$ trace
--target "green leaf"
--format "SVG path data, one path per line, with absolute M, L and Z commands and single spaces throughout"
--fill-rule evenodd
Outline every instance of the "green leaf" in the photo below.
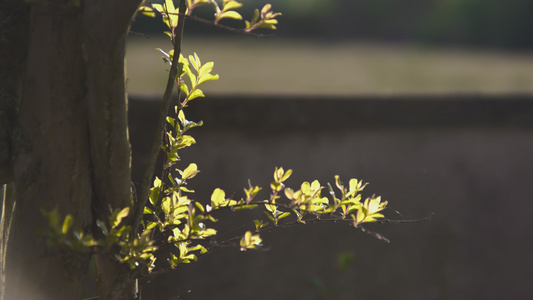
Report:
M 214 209 L 218 208 L 225 200 L 225 193 L 222 189 L 216 188 L 213 192 L 211 198 L 211 207 Z
M 275 182 L 277 182 L 279 183 L 284 174 L 284 169 L 282 167 L 278 168 L 276 166 L 274 173 L 274 178 Z
M 185 125 L 187 121 L 185 117 L 184 111 L 182 110 L 180 110 L 178 114 L 178 119 L 180 120 L 181 124 L 185 126 Z
M 61 232 L 64 234 L 67 234 L 69 230 L 73 223 L 73 219 L 71 215 L 67 215 L 65 218 L 63 223 Z
M 244 189 L 244 191 L 246 195 L 246 203 L 249 204 L 261 190 L 261 188 L 257 186 L 252 187 L 250 181 L 249 182 L 249 187 L 248 189 Z
M 159 200 L 160 191 L 161 191 L 162 184 L 161 180 L 157 177 L 155 177 L 153 185 L 154 186 L 150 189 L 149 200 L 152 205 L 156 206 Z
M 280 220 L 291 215 L 290 214 L 289 212 L 284 212 L 280 214 L 277 216 L 278 221 L 279 220 Z
M 243 210 L 252 209 L 258 206 L 257 204 L 251 204 L 249 205 L 239 205 L 234 207 L 235 212 L 236 211 Z
M 173 0 L 165 0 L 165 6 L 164 4 L 165 9 L 165 13 L 167 13 L 169 19 L 169 23 L 166 25 L 170 28 L 173 28 L 177 26 L 179 17 L 178 12 L 179 14 L 179 10 L 176 9 L 173 3 Z
M 207 253 L 207 249 L 203 246 L 199 244 L 198 245 L 191 247 L 188 248 L 189 253 L 190 252 L 193 251 L 200 251 L 201 254 L 203 254 Z
M 113 229 L 115 228 L 121 223 L 122 219 L 128 216 L 130 208 L 129 207 L 125 207 L 125 208 L 119 211 L 117 208 L 112 215 L 110 220 L 111 228 Z
M 195 70 L 198 71 L 201 65 L 201 62 L 197 54 L 194 51 L 194 55 L 189 55 L 189 60 Z
M 210 73 L 212 70 L 214 66 L 214 64 L 213 62 L 209 62 L 200 67 L 200 68 L 198 72 L 198 77 L 201 77 L 205 75 Z
M 236 1 L 228 1 L 226 2 L 225 2 L 223 7 L 223 11 L 227 11 L 231 9 L 234 9 L 242 7 L 242 3 L 240 3 Z
M 292 174 L 293 170 L 291 169 L 290 169 L 286 171 L 283 175 L 280 180 L 280 182 L 283 182 L 289 178 Z
M 146 229 L 151 229 L 157 226 L 157 223 L 155 222 L 148 222 L 147 227 L 146 225 Z
M 271 185 L 271 189 L 276 192 L 278 192 L 282 190 L 284 186 L 282 183 L 274 182 L 272 182 Z
M 197 85 L 199 85 L 205 82 L 210 81 L 217 80 L 219 79 L 219 75 L 217 74 L 206 74 L 199 78 L 198 77 L 198 81 Z
M 277 206 L 272 204 L 265 204 L 266 209 L 273 214 L 277 211 Z
M 258 234 L 254 235 L 253 235 L 251 231 L 247 231 L 240 241 L 240 245 L 241 251 L 245 251 L 248 249 L 256 249 L 263 245 L 261 245 L 262 240 Z
M 200 210 L 202 214 L 206 211 L 205 210 L 201 203 L 197 202 L 195 202 L 195 206 Z
M 265 4 L 261 11 L 261 14 L 264 15 L 271 10 L 272 5 L 270 4 Z
M 152 4 L 152 7 L 159 12 L 162 13 L 164 12 L 163 5 L 159 4 Z
M 180 88 L 184 93 L 187 97 L 188 96 L 190 92 L 189 93 L 189 89 L 187 85 L 187 83 L 186 85 L 183 81 L 182 83 L 181 81 Z
M 171 117 L 167 116 L 166 119 L 166 120 L 174 129 L 175 125 L 175 119 Z
M 260 12 L 257 8 L 256 10 L 255 8 L 253 16 L 251 23 L 255 23 L 259 20 Z
M 268 226 L 268 222 L 264 222 L 263 220 L 255 220 L 252 222 L 254 222 L 256 229 L 256 231 L 258 231 L 263 228 L 267 226 Z
M 195 144 L 196 141 L 195 140 L 192 136 L 186 135 L 184 135 L 179 138 L 179 142 L 175 145 L 177 149 L 181 149 L 185 147 L 187 147 L 193 144 Z
M 150 7 L 146 6 L 143 6 L 139 7 L 139 12 L 149 17 L 153 17 L 152 18 L 156 16 L 155 10 Z
M 182 180 L 186 180 L 195 177 L 197 173 L 199 173 L 198 169 L 197 171 L 197 166 L 195 163 L 191 163 L 183 172 L 180 172 L 182 176 Z
M 239 13 L 235 11 L 227 11 L 223 12 L 217 16 L 217 19 L 220 20 L 224 18 L 228 18 L 238 20 L 242 20 L 242 17 Z
M 106 226 L 104 222 L 100 220 L 97 220 L 96 223 L 97 227 L 99 227 L 101 231 L 104 236 L 107 236 L 109 233 Z
M 202 91 L 203 90 L 197 89 L 195 89 L 188 95 L 187 100 L 192 100 L 196 98 L 202 97 L 206 97 L 205 96 Z

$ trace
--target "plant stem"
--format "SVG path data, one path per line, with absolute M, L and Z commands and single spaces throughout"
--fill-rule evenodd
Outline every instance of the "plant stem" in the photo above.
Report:
M 145 171 L 142 184 L 141 191 L 136 203 L 134 218 L 132 224 L 131 236 L 133 237 L 139 230 L 139 226 L 142 220 L 144 208 L 148 200 L 158 155 L 160 151 L 166 127 L 166 117 L 170 108 L 171 100 L 178 71 L 179 61 L 184 28 L 186 8 L 186 0 L 180 0 L 179 11 L 180 16 L 176 28 L 172 31 L 173 33 L 172 40 L 174 51 L 173 57 L 166 88 L 160 108 L 159 119 L 157 125 L 156 132 L 150 154 L 148 164 Z

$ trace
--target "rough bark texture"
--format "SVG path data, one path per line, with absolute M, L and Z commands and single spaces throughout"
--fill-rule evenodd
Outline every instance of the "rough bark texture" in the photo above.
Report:
M 91 219 L 91 182 L 87 119 L 85 115 L 85 63 L 79 53 L 82 41 L 79 34 L 82 27 L 79 7 L 59 7 L 33 4 L 31 14 L 28 59 L 16 128 L 13 134 L 13 146 L 16 200 L 16 207 L 12 237 L 7 253 L 7 299 L 52 299 L 50 289 L 54 289 L 53 299 L 73 299 L 80 296 L 79 292 L 82 278 L 88 261 L 84 262 L 48 251 L 36 233 L 36 229 L 48 227 L 39 209 L 51 210 L 57 207 L 62 214 L 73 214 L 77 226 L 86 227 Z
M 27 37 L 23 35 L 18 38 L 28 41 L 27 64 L 17 64 L 12 68 L 25 66 L 20 98 L 16 91 L 20 81 L 16 78 L 9 84 L 11 99 L 19 99 L 17 116 L 13 117 L 15 110 L 0 109 L 0 117 L 9 116 L 8 122 L 0 124 L 0 141 L 8 140 L 7 150 L 0 150 L 7 158 L 0 161 L 0 177 L 5 183 L 15 178 L 11 184 L 15 192 L 16 209 L 6 260 L 7 288 L 2 294 L 8 300 L 80 299 L 83 283 L 90 257 L 58 252 L 46 247 L 37 230 L 49 227 L 40 210 L 51 210 L 57 207 L 61 215 L 71 214 L 74 218 L 74 226 L 92 230 L 96 219 L 107 220 L 111 208 L 120 208 L 132 205 L 130 151 L 127 129 L 127 104 L 125 91 L 124 62 L 126 36 L 131 19 L 141 1 L 111 0 L 74 1 L 70 0 L 43 0 L 31 2 L 30 24 Z M 132 289 L 134 282 L 127 270 L 107 257 L 101 256 L 96 258 L 98 271 L 98 293 L 101 300 L 116 299 L 133 299 Z
M 115 19 L 123 13 L 120 6 L 98 1 L 88 1 L 84 14 L 84 43 L 88 67 L 87 93 L 92 164 L 96 176 L 93 177 L 95 218 L 102 220 L 107 219 L 109 206 L 114 209 L 132 206 L 131 181 L 131 157 L 127 129 L 127 105 L 125 88 L 124 65 L 126 33 L 129 23 L 129 18 L 125 20 Z M 99 285 L 99 295 L 106 295 L 127 299 L 127 295 L 121 295 L 114 290 L 115 286 L 127 286 L 133 283 L 124 282 L 122 266 L 105 256 L 98 255 L 96 259 Z M 125 287 L 131 291 L 133 288 Z M 110 28 L 109 24 L 115 25 Z
M 10 135 L 16 114 L 17 100 L 20 95 L 21 86 L 20 82 L 23 74 L 27 52 L 28 39 L 27 38 L 28 29 L 29 9 L 28 5 L 21 1 L 15 0 L 7 0 L 0 3 L 0 113 L 0 184 L 6 183 L 13 180 L 13 172 L 11 162 L 11 148 Z

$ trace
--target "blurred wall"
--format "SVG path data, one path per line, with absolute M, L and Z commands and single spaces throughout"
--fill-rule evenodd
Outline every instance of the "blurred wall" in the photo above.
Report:
M 240 198 L 248 180 L 267 189 L 275 166 L 295 169 L 287 185 L 295 187 L 304 180 L 320 179 L 321 183 L 332 182 L 336 173 L 346 180 L 355 177 L 370 182 L 365 195 L 378 194 L 389 202 L 388 218 L 417 219 L 435 213 L 432 221 L 410 224 L 371 224 L 366 227 L 382 234 L 392 241 L 388 244 L 349 226 L 330 224 L 298 226 L 264 235 L 265 251 L 240 252 L 237 248 L 219 249 L 191 265 L 187 265 L 168 275 L 151 279 L 144 290 L 143 300 L 159 299 L 223 299 L 527 299 L 533 292 L 533 269 L 532 202 L 533 154 L 533 98 L 518 96 L 461 96 L 443 97 L 383 97 L 322 99 L 278 97 L 212 97 L 191 103 L 186 116 L 193 121 L 203 120 L 206 125 L 192 132 L 198 144 L 182 152 L 183 166 L 195 161 L 201 171 L 189 187 L 196 190 L 195 198 L 207 202 L 214 187 L 224 188 L 228 196 Z M 130 97 L 130 134 L 133 148 L 134 182 L 139 184 L 142 167 L 150 147 L 158 106 L 158 97 L 145 98 Z M 230 214 L 220 226 L 223 237 L 229 238 L 252 228 L 251 218 L 262 216 L 255 211 L 243 214 Z M 353 264 L 345 271 L 337 271 L 336 262 L 339 252 L 353 255 Z M 259 196 L 268 197 L 266 190 Z M 318 282 L 327 288 L 320 290 Z

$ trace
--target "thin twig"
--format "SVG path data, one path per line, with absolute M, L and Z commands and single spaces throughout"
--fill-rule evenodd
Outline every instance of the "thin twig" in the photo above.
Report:
M 260 34 L 242 29 L 232 27 L 224 25 L 205 19 L 192 15 L 183 15 L 187 18 L 193 21 L 204 24 L 219 28 L 228 31 L 237 33 L 251 36 L 261 38 L 265 38 L 272 37 L 275 35 L 273 34 Z M 182 16 L 181 12 L 178 15 Z
M 135 213 L 132 225 L 130 236 L 134 237 L 137 233 L 143 216 L 144 208 L 148 200 L 158 155 L 160 151 L 166 126 L 166 118 L 170 107 L 172 95 L 176 78 L 178 72 L 179 60 L 184 29 L 185 18 L 179 18 L 177 26 L 174 31 L 174 35 L 172 40 L 174 47 L 174 51 L 172 63 L 170 70 L 166 88 L 160 108 L 158 124 L 157 125 L 156 132 L 149 158 L 148 164 L 145 171 L 141 190 L 135 209 Z M 186 4 L 185 0 L 181 0 L 179 8 L 180 15 L 186 13 Z

